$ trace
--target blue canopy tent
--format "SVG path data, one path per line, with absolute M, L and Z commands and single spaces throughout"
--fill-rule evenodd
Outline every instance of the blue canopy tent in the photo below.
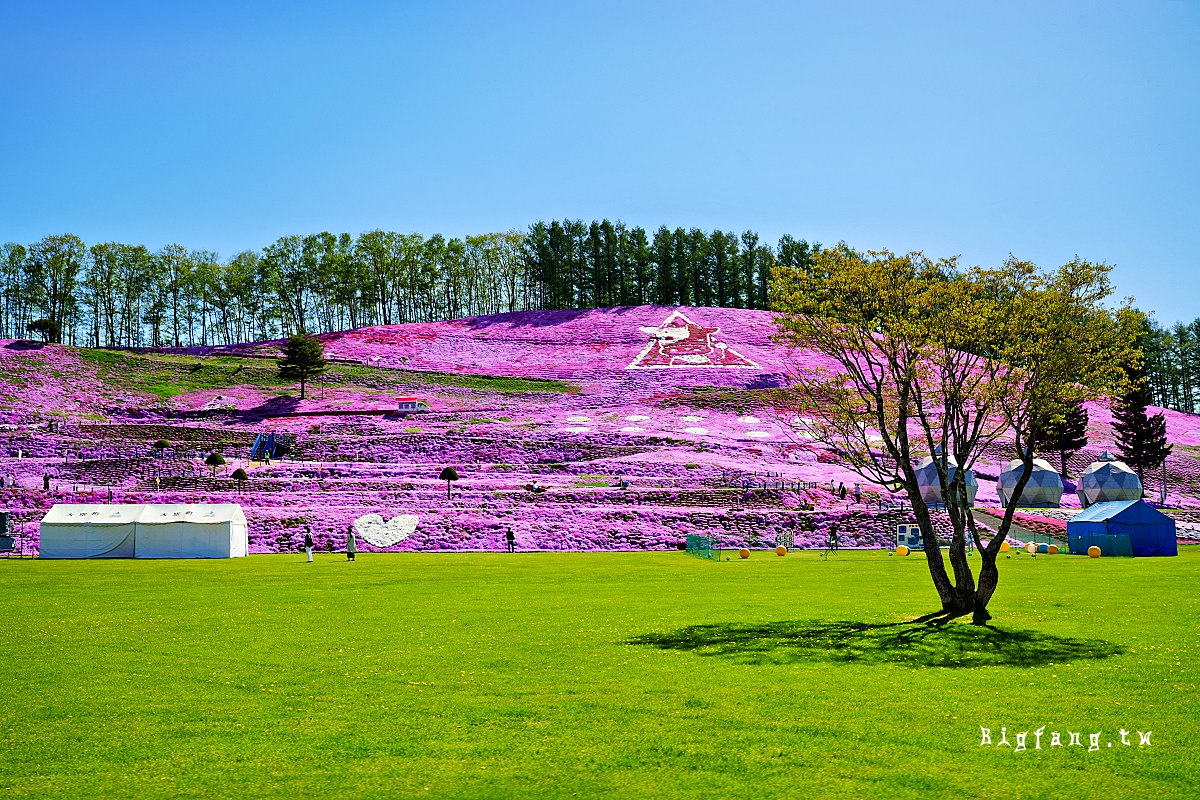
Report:
M 1099 547 L 1102 555 L 1145 556 L 1178 556 L 1175 521 L 1142 500 L 1138 499 L 1097 503 L 1069 520 L 1067 528 L 1070 553 L 1085 555 L 1091 546 Z

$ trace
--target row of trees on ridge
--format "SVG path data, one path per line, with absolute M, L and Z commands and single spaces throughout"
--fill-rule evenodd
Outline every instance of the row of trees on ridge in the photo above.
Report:
M 170 244 L 154 252 L 141 245 L 113 242 L 87 245 L 74 234 L 51 235 L 29 245 L 9 243 L 0 246 L 0 338 L 19 338 L 31 333 L 47 341 L 98 347 L 214 345 L 326 332 L 371 325 L 430 321 L 525 310 L 568 309 L 644 304 L 769 308 L 770 271 L 779 263 L 804 268 L 815 250 L 806 241 L 784 236 L 775 248 L 762 243 L 757 234 L 661 227 L 653 233 L 618 222 L 567 220 L 535 223 L 529 229 L 456 238 L 374 230 L 355 236 L 325 232 L 283 237 L 259 251 L 245 251 L 223 260 L 215 252 Z

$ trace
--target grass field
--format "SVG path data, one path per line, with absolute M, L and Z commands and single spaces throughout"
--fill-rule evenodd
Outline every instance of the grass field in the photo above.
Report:
M 200 357 L 158 352 L 133 352 L 82 348 L 77 351 L 81 361 L 95 365 L 97 376 L 107 385 L 114 385 L 166 399 L 197 390 L 247 385 L 267 389 L 293 389 L 297 384 L 280 379 L 275 359 L 218 356 Z M 331 362 L 323 375 L 312 384 L 400 391 L 415 388 L 465 389 L 510 394 L 541 392 L 576 395 L 580 390 L 576 384 L 556 380 L 407 370 Z
M 1 565 L 0 673 L 6 692 L 0 711 L 0 797 L 563 797 L 1180 798 L 1200 795 L 1200 599 L 1200 549 L 1188 547 L 1175 559 L 1015 558 L 1004 562 L 994 630 L 956 623 L 940 629 L 902 623 L 932 608 L 932 593 L 922 559 L 846 552 L 826 562 L 811 552 L 711 563 L 679 553 L 577 554 L 362 554 L 355 564 L 324 554 L 311 566 L 294 554 L 214 562 L 9 560 Z M 980 747 L 980 725 L 1008 735 L 1047 726 L 1042 750 Z M 1052 731 L 1101 732 L 1101 749 L 1047 746 Z M 1153 731 L 1150 747 L 1122 746 L 1117 730 Z

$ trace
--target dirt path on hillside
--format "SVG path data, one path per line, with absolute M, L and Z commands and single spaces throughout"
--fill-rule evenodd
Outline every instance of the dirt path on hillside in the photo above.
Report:
M 1027 542 L 1032 541 L 1037 542 L 1039 537 L 1048 537 L 1050 543 L 1056 544 L 1061 548 L 1066 548 L 1068 544 L 1066 538 L 1036 532 L 1019 524 L 1014 521 L 1010 527 L 1009 535 Z M 977 522 L 981 523 L 991 528 L 993 532 L 998 531 L 1002 519 L 989 513 L 974 509 L 973 515 Z

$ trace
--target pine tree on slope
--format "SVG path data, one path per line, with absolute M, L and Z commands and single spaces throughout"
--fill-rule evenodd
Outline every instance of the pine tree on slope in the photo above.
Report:
M 1160 467 L 1173 448 L 1167 442 L 1164 412 L 1151 416 L 1146 412 L 1151 400 L 1151 394 L 1143 371 L 1130 372 L 1131 389 L 1119 398 L 1113 407 L 1114 425 L 1117 435 L 1118 447 L 1123 459 L 1138 475 L 1144 486 L 1144 476 L 1146 472 Z
M 1062 421 L 1058 423 L 1052 423 L 1036 434 L 1034 443 L 1035 449 L 1056 452 L 1060 455 L 1060 474 L 1065 478 L 1067 474 L 1067 459 L 1087 445 L 1088 441 L 1087 430 L 1089 419 L 1088 413 L 1081 400 L 1072 405 L 1066 412 Z
M 317 377 L 325 371 L 327 364 L 324 358 L 324 347 L 319 339 L 299 333 L 290 337 L 286 346 L 283 358 L 277 360 L 280 379 L 287 381 L 299 381 L 301 388 L 300 398 L 304 400 L 306 383 L 311 378 Z

